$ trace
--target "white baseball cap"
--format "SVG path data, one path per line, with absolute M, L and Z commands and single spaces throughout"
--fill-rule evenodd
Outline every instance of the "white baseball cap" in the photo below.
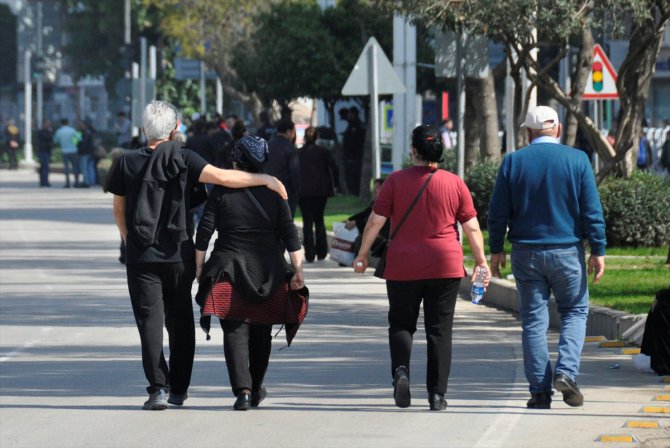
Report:
M 528 111 L 526 115 L 526 120 L 520 125 L 522 127 L 539 130 L 550 129 L 555 128 L 559 123 L 558 113 L 553 109 L 547 106 L 537 106 L 536 108 Z

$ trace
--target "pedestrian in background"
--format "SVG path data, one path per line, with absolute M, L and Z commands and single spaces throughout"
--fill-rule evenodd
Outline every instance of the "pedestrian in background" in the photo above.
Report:
M 337 165 L 328 149 L 316 144 L 319 135 L 317 129 L 310 126 L 305 131 L 305 142 L 298 152 L 301 172 L 300 195 L 299 203 L 303 222 L 303 242 L 305 250 L 305 258 L 307 262 L 313 262 L 315 257 L 319 260 L 324 260 L 328 253 L 328 244 L 324 219 L 325 208 L 329 197 L 334 197 L 335 185 L 339 185 L 339 173 Z
M 453 128 L 453 120 L 449 118 L 442 120 L 440 129 L 441 137 L 442 137 L 443 147 L 445 151 L 453 149 L 456 145 L 455 146 L 454 140 L 451 135 Z
M 114 126 L 114 128 L 117 138 L 117 146 L 126 149 L 130 147 L 132 128 L 130 121 L 127 117 L 125 112 L 121 111 L 117 113 L 117 120 Z
M 19 142 L 20 132 L 18 128 L 14 123 L 13 119 L 9 119 L 7 122 L 3 131 L 5 139 L 4 149 L 8 156 L 9 168 L 11 170 L 18 170 L 18 158 L 17 154 L 19 149 Z
M 652 166 L 653 162 L 652 154 L 651 145 L 646 136 L 646 128 L 643 128 L 640 133 L 638 148 L 637 161 L 637 165 L 638 169 L 643 170 L 648 170 Z
M 358 107 L 353 106 L 347 110 L 346 119 L 348 124 L 343 136 L 342 146 L 344 161 L 345 176 L 347 188 L 350 194 L 358 196 L 360 191 L 361 174 L 365 137 L 365 126 L 360 119 Z
M 84 121 L 80 121 L 79 126 L 79 140 L 77 144 L 80 170 L 82 177 L 82 182 L 77 186 L 81 188 L 88 188 L 92 185 L 96 185 L 95 165 L 94 158 L 96 155 L 96 150 L 94 142 L 94 128 L 88 123 Z
M 296 137 L 295 123 L 288 119 L 280 119 L 276 124 L 276 131 L 268 143 L 269 149 L 269 158 L 265 170 L 266 173 L 276 177 L 284 184 L 287 190 L 289 198 L 289 206 L 291 214 L 294 218 L 298 203 L 300 192 L 301 173 L 299 157 L 294 144 Z
M 365 209 L 349 217 L 345 222 L 345 228 L 350 230 L 355 227 L 359 230 L 359 234 L 354 243 L 354 254 L 357 255 L 361 246 L 364 230 L 377 198 L 384 182 L 384 178 L 376 178 L 373 183 L 373 191 L 372 200 L 369 206 Z M 390 222 L 388 219 L 371 245 L 370 256 L 378 258 L 381 256 L 389 238 Z
M 233 162 L 232 157 L 233 149 L 238 141 L 247 134 L 246 126 L 242 120 L 236 120 L 232 126 L 230 134 L 233 137 L 231 141 L 229 136 L 227 143 L 217 152 L 216 161 L 216 166 L 222 168 L 229 169 L 233 169 Z
M 152 101 L 145 107 L 142 118 L 143 130 L 149 146 L 133 151 L 128 151 L 120 156 L 111 175 L 108 190 L 114 194 L 114 218 L 126 245 L 126 259 L 127 279 L 131 302 L 142 345 L 142 362 L 148 383 L 149 398 L 143 405 L 144 410 L 160 410 L 168 408 L 168 403 L 182 405 L 188 396 L 195 346 L 195 335 L 191 291 L 192 283 L 195 277 L 195 246 L 187 224 L 192 186 L 198 182 L 220 184 L 235 187 L 265 185 L 285 196 L 285 191 L 279 182 L 273 177 L 219 169 L 208 164 L 196 153 L 183 147 L 183 143 L 172 141 L 178 130 L 179 120 L 176 108 L 165 101 Z M 163 352 L 163 326 L 168 330 L 170 351 L 169 366 Z
M 79 141 L 79 135 L 75 129 L 69 125 L 69 121 L 66 117 L 61 120 L 61 126 L 56 132 L 53 138 L 54 143 L 60 147 L 64 167 L 65 181 L 64 188 L 71 188 L 70 177 L 70 173 L 72 170 L 74 186 L 79 188 L 79 176 L 80 170 L 78 158 L 78 150 L 77 145 Z
M 270 117 L 267 111 L 262 111 L 259 115 L 259 119 L 261 123 L 256 132 L 256 136 L 260 137 L 268 141 L 269 141 L 272 136 L 276 131 L 270 120 Z
M 38 157 L 40 164 L 39 172 L 40 180 L 40 187 L 50 187 L 49 178 L 49 174 L 52 148 L 53 144 L 53 131 L 51 121 L 47 119 L 43 121 L 41 129 L 38 131 L 37 138 Z
M 470 192 L 462 179 L 450 172 L 436 168 L 442 160 L 443 145 L 439 131 L 431 126 L 421 125 L 412 131 L 412 167 L 394 172 L 385 180 L 365 229 L 360 250 L 354 261 L 355 272 L 365 272 L 372 244 L 387 220 L 391 220 L 391 241 L 386 254 L 385 278 L 389 303 L 389 340 L 395 404 L 402 408 L 410 406 L 410 358 L 413 339 L 422 302 L 427 343 L 427 373 L 426 384 L 430 410 L 446 410 L 447 403 L 444 397 L 447 391 L 451 362 L 453 317 L 460 281 L 466 274 L 463 263 L 463 253 L 459 238 L 458 224 L 460 223 L 471 247 L 477 268 L 488 268 L 484 251 L 484 244 Z M 490 279 L 487 273 L 486 286 Z
M 661 156 L 659 162 L 662 168 L 666 170 L 670 176 L 670 129 L 665 134 L 665 141 L 662 146 Z
M 297 290 L 305 287 L 298 235 L 286 201 L 275 193 L 263 188 L 233 189 L 216 186 L 212 192 L 199 225 L 196 240 L 196 276 L 201 284 L 196 299 L 201 308 L 201 326 L 209 333 L 210 316 L 218 317 L 224 333 L 224 350 L 232 391 L 237 398 L 233 409 L 243 411 L 259 405 L 266 395 L 266 389 L 263 384 L 269 361 L 272 339 L 272 324 L 287 324 L 287 310 L 291 309 L 289 290 Z M 233 149 L 232 160 L 236 170 L 252 173 L 262 173 L 268 158 L 267 142 L 259 137 L 245 136 L 238 141 Z M 204 260 L 211 236 L 216 229 L 218 236 L 206 266 Z M 288 280 L 283 247 L 287 248 L 294 273 Z
M 554 388 L 562 392 L 564 401 L 571 406 L 583 406 L 583 396 L 576 382 L 579 373 L 580 357 L 584 342 L 589 306 L 584 240 L 588 240 L 591 254 L 588 260 L 588 274 L 594 273 L 593 282 L 597 283 L 604 274 L 605 264 L 604 258 L 606 242 L 604 217 L 592 168 L 588 158 L 582 151 L 560 144 L 562 128 L 555 110 L 546 106 L 539 106 L 528 112 L 522 127 L 526 128 L 529 145 L 506 156 L 501 164 L 490 203 L 488 221 L 492 274 L 500 277 L 499 266 L 506 267 L 506 256 L 503 246 L 506 233 L 512 245 L 511 262 L 519 299 L 525 374 L 531 395 L 526 407 L 536 409 L 550 409 L 552 399 L 552 372 Z M 548 302 L 553 292 L 561 320 L 558 356 L 553 372 L 548 350 L 546 334 L 549 324 Z

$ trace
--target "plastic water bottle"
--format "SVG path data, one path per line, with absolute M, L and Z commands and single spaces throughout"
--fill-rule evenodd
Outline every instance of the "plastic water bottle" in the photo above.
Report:
M 473 304 L 480 304 L 484 293 L 485 283 L 484 283 L 488 272 L 485 267 L 476 267 L 476 275 L 475 280 L 472 284 L 471 293 L 471 300 Z

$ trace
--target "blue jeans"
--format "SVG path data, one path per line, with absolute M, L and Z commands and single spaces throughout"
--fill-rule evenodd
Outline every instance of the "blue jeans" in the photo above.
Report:
M 80 171 L 82 174 L 82 182 L 83 182 L 89 185 L 95 185 L 96 183 L 93 158 L 89 155 L 79 155 L 80 167 Z
M 62 153 L 62 158 L 64 166 L 64 172 L 66 180 L 66 185 L 69 186 L 70 184 L 70 180 L 69 176 L 71 167 L 74 177 L 74 181 L 75 185 L 79 183 L 79 171 L 78 157 L 76 153 Z
M 550 392 L 552 388 L 552 371 L 547 344 L 546 334 L 549 324 L 548 302 L 552 291 L 555 298 L 561 319 L 561 325 L 555 373 L 563 373 L 575 381 L 579 372 L 580 356 L 584 343 L 589 304 L 584 250 L 582 244 L 554 245 L 527 245 L 514 243 L 512 247 L 511 259 L 513 272 L 516 282 L 522 328 L 522 340 L 524 356 L 524 368 L 531 393 Z

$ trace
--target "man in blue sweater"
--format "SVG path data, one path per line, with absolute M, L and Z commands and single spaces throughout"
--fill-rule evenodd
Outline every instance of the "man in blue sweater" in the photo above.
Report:
M 583 397 L 576 383 L 586 330 L 589 301 L 587 274 L 594 274 L 593 283 L 597 283 L 604 274 L 605 265 L 604 258 L 606 242 L 604 217 L 592 168 L 585 153 L 559 143 L 562 130 L 556 111 L 546 106 L 540 106 L 528 112 L 522 127 L 526 128 L 530 145 L 506 156 L 501 165 L 490 204 L 488 223 L 492 273 L 500 278 L 499 266 L 506 266 L 506 255 L 503 248 L 505 233 L 512 244 L 511 261 L 519 299 L 525 372 L 531 394 L 527 408 L 550 409 L 552 399 L 552 371 L 546 336 L 549 323 L 548 305 L 549 297 L 553 292 L 561 318 L 561 325 L 557 359 L 553 376 L 553 386 L 563 394 L 563 399 L 569 406 L 583 406 Z M 587 268 L 583 240 L 588 240 L 591 248 Z

